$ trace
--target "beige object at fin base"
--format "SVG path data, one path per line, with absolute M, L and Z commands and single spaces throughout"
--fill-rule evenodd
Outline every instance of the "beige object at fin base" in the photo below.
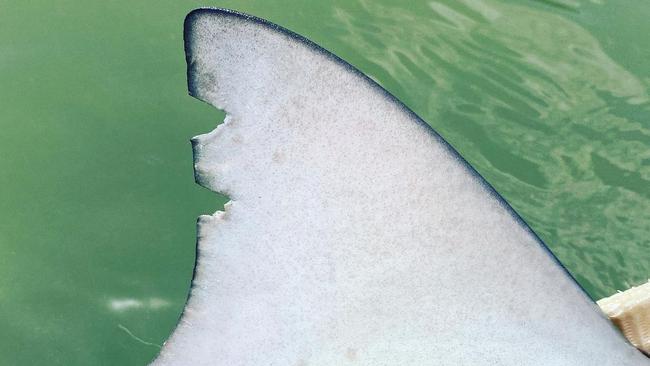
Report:
M 598 304 L 601 308 L 620 329 L 628 340 L 634 345 L 645 353 L 650 355 L 650 281 L 645 284 L 635 287 L 629 289 L 598 301 Z

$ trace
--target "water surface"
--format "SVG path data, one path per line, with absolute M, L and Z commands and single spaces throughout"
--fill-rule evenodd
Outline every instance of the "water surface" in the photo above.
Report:
M 152 358 L 175 324 L 188 292 L 194 257 L 195 217 L 217 210 L 225 200 L 193 184 L 189 137 L 211 130 L 222 116 L 210 107 L 186 95 L 185 68 L 182 41 L 182 20 L 187 11 L 202 5 L 230 7 L 264 17 L 304 35 L 352 63 L 388 89 L 437 130 L 506 198 L 560 258 L 591 296 L 599 298 L 641 282 L 650 276 L 650 70 L 649 61 L 650 3 L 642 0 L 550 0 L 346 1 L 312 2 L 223 1 L 170 3 L 117 1 L 93 3 L 65 0 L 41 3 L 0 0 L 0 169 L 0 330 L 0 365 L 142 365 Z

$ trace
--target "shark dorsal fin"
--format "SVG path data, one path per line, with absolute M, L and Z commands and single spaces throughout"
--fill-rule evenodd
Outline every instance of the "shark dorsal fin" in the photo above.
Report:
M 196 275 L 186 309 L 176 330 L 161 351 L 155 365 L 277 366 L 398 365 L 646 365 L 648 361 L 621 336 L 540 241 L 504 200 L 434 131 L 394 97 L 350 65 L 302 37 L 260 19 L 226 10 L 203 9 L 192 12 L 186 20 L 186 48 L 190 94 L 228 113 L 225 122 L 212 132 L 193 138 L 197 181 L 210 189 L 228 194 L 232 199 L 224 211 L 199 219 Z

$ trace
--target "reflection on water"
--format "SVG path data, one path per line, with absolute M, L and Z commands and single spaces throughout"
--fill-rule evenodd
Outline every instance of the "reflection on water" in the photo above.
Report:
M 360 7 L 349 10 L 342 6 L 332 11 L 337 24 L 343 31 L 338 39 L 363 54 L 360 67 L 405 102 L 455 146 L 533 227 L 594 297 L 605 296 L 650 276 L 650 228 L 650 122 L 650 104 L 646 84 L 611 58 L 589 31 L 562 13 L 565 9 L 587 11 L 579 2 L 551 2 L 560 10 L 496 1 L 449 0 L 422 2 L 407 9 L 371 1 L 359 1 Z
M 154 297 L 142 300 L 131 298 L 116 298 L 108 300 L 108 305 L 111 310 L 115 312 L 122 312 L 130 310 L 142 309 L 149 310 L 157 310 L 165 308 L 171 305 L 169 301 L 159 298 Z

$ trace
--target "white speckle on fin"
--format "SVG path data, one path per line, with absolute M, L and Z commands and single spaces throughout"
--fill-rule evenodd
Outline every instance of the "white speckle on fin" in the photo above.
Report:
M 310 42 L 265 21 L 224 10 L 204 9 L 191 12 L 186 21 L 186 50 L 191 94 L 227 112 L 226 124 L 193 140 L 197 182 L 233 198 L 225 212 L 199 219 L 199 251 L 192 291 L 179 325 L 161 351 L 154 365 L 279 366 L 394 365 L 570 365 L 648 365 L 644 356 L 628 344 L 506 203 L 431 129 L 382 88 L 339 59 Z

